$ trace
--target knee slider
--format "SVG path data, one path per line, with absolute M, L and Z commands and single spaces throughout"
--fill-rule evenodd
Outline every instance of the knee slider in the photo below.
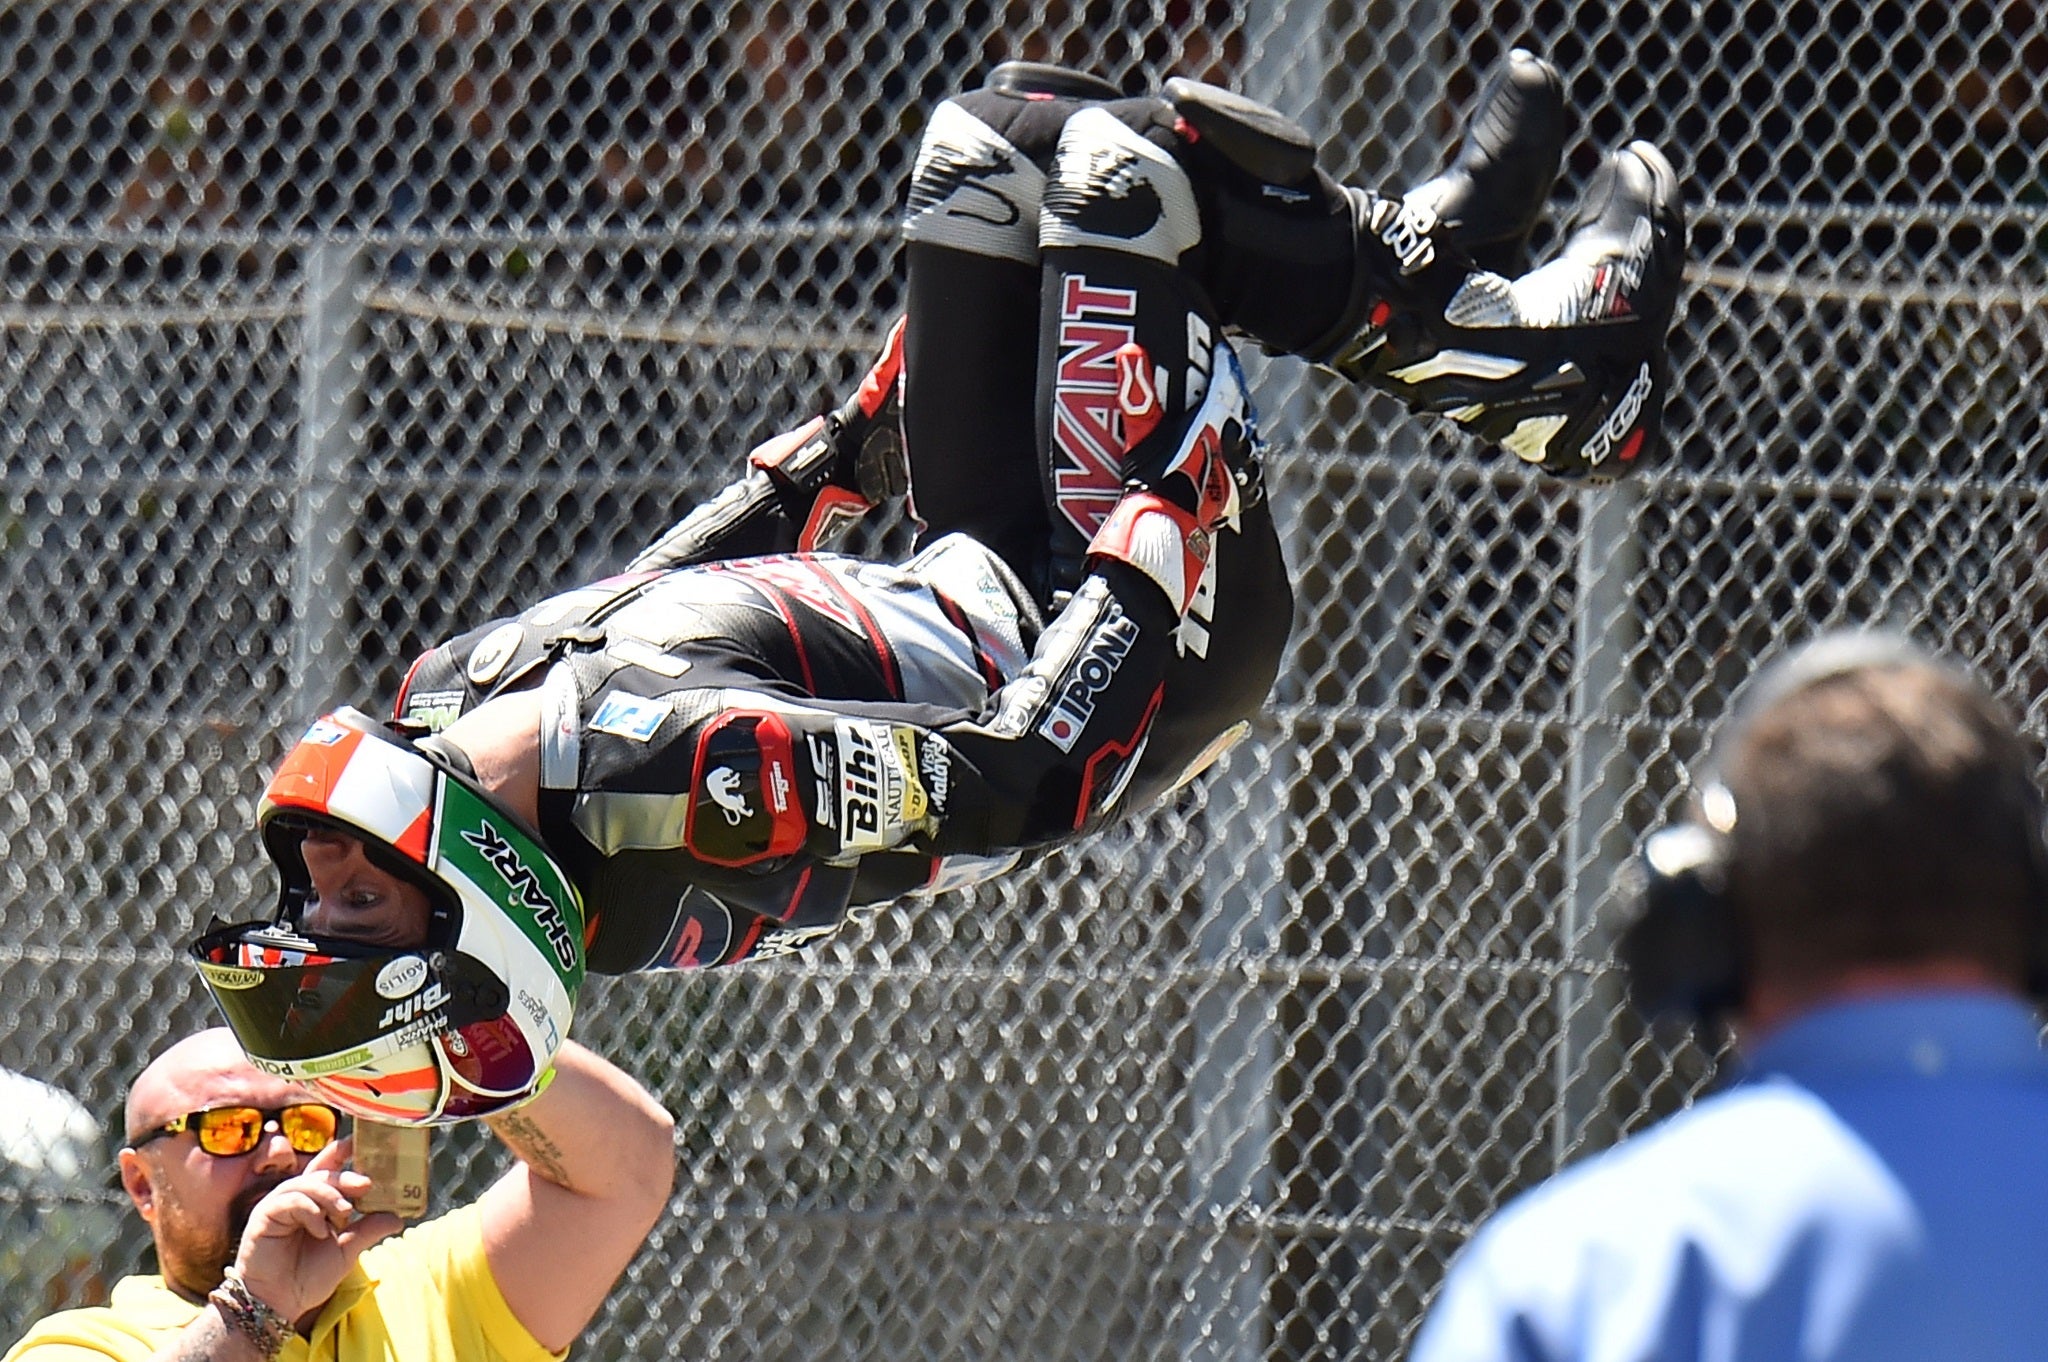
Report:
M 1177 77 L 1166 81 L 1164 95 L 1182 120 L 1220 156 L 1255 178 L 1284 187 L 1306 184 L 1315 174 L 1317 149 L 1314 140 L 1302 125 L 1271 107 L 1222 88 Z
M 1001 63 L 989 74 L 985 88 L 1012 95 L 1027 97 L 1037 96 L 1085 101 L 1101 101 L 1121 98 L 1123 92 L 1108 80 L 1092 73 L 1049 63 L 1017 60 Z

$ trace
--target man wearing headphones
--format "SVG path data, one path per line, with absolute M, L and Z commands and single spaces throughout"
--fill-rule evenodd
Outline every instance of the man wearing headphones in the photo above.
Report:
M 1689 823 L 1657 833 L 1645 847 L 1645 889 L 1618 945 L 1639 1007 L 1734 1027 L 1742 1067 L 1727 1089 L 1527 1194 L 1483 1228 L 1455 1263 L 1418 1340 L 1413 1362 L 1498 1359 L 1999 1359 L 2041 1356 L 2048 1333 L 2048 1068 L 2031 999 L 2048 983 L 2048 885 L 2031 753 L 1995 700 L 1964 672 L 1889 632 L 1824 635 L 1759 677 L 1721 737 Z

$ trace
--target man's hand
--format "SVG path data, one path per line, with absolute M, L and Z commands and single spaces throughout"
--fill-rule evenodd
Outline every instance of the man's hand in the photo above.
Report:
M 277 1185 L 256 1204 L 241 1240 L 235 1264 L 249 1293 L 296 1324 L 324 1305 L 366 1249 L 404 1228 L 401 1219 L 392 1213 L 358 1214 L 354 1202 L 372 1183 L 368 1177 L 345 1167 L 353 1141 L 337 1140 L 315 1157 L 303 1172 Z

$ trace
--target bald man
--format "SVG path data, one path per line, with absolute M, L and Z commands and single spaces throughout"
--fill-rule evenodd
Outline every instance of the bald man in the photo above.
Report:
M 41 1321 L 6 1355 L 5 1362 L 87 1362 L 88 1358 L 272 1360 L 290 1348 L 310 1359 L 498 1359 L 537 1362 L 568 1347 L 587 1326 L 661 1214 L 673 1182 L 672 1120 L 651 1095 L 626 1074 L 572 1041 L 557 1053 L 553 1080 L 532 1101 L 487 1121 L 518 1162 L 475 1201 L 407 1229 L 393 1214 L 362 1214 L 355 1206 L 371 1181 L 346 1166 L 351 1142 L 339 1138 L 338 1115 L 307 1090 L 254 1069 L 225 1028 L 178 1041 L 147 1066 L 129 1091 L 120 1164 L 122 1184 L 151 1230 L 162 1274 L 121 1280 L 108 1307 L 60 1312 Z

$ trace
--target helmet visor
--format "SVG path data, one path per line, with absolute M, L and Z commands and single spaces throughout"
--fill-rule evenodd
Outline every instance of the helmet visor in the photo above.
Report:
M 210 931 L 191 947 L 203 977 L 245 1052 L 262 1067 L 287 1078 L 311 1078 L 360 1065 L 426 1039 L 446 1026 L 449 992 L 426 956 L 301 937 L 269 924 L 242 923 Z

